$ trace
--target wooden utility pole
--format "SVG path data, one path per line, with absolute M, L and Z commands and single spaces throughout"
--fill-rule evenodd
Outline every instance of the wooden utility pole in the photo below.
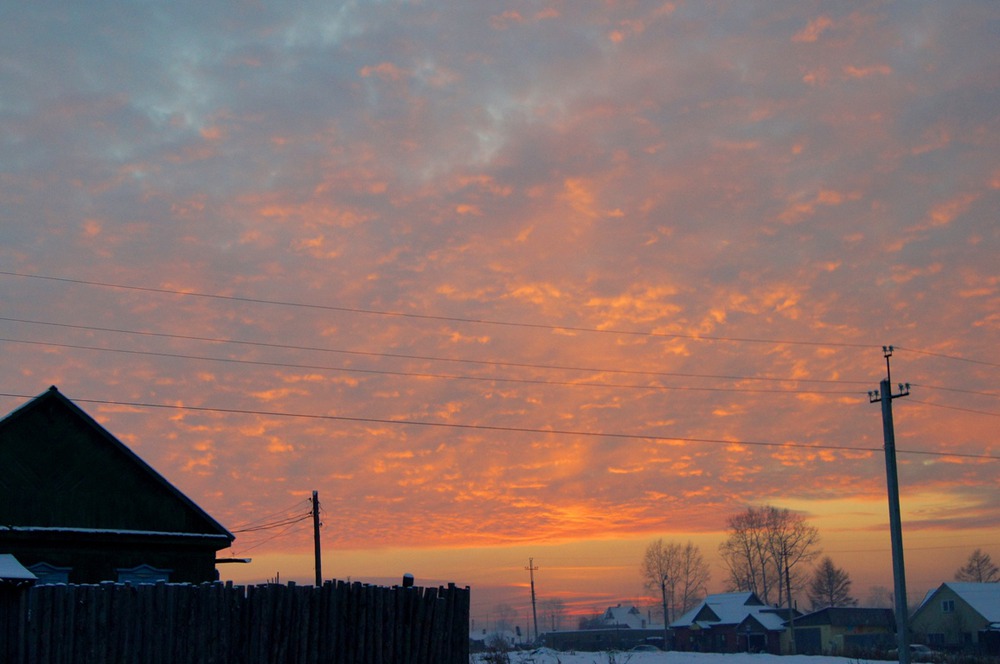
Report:
M 533 565 L 533 558 L 529 558 L 529 566 L 525 568 L 530 572 L 530 585 L 531 593 L 532 611 L 534 624 L 535 640 L 537 641 L 539 637 L 538 625 L 536 607 L 536 599 L 533 572 L 539 568 Z
M 316 587 L 322 587 L 322 581 L 321 553 L 320 536 L 320 528 L 318 492 L 315 489 L 312 493 L 312 509 L 314 540 L 315 574 L 315 583 Z
M 663 607 L 664 623 L 663 632 L 664 630 L 664 637 L 663 650 L 666 651 L 668 649 L 669 621 L 667 597 L 667 587 L 668 575 L 663 574 L 661 578 L 661 594 Z M 673 603 L 673 597 L 671 597 L 671 603 Z
M 891 403 L 893 399 L 908 396 L 910 384 L 899 384 L 899 394 L 892 395 L 890 359 L 893 352 L 893 346 L 883 346 L 883 351 L 886 362 L 887 377 L 880 382 L 880 391 L 869 392 L 870 403 L 881 402 L 890 523 L 891 549 L 892 555 L 895 596 L 894 600 L 897 629 L 897 642 L 898 660 L 900 664 L 910 664 L 908 617 L 899 495 L 894 436 L 894 427 Z

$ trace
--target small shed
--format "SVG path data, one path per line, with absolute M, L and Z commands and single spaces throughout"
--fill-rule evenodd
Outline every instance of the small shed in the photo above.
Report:
M 0 420 L 0 526 L 0 552 L 11 554 L 38 578 L 38 583 L 61 582 L 75 583 L 164 581 L 197 583 L 216 580 L 215 553 L 230 546 L 233 535 L 53 386 Z

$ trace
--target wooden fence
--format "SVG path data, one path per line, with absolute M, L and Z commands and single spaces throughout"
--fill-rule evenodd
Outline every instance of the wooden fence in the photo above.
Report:
M 0 593 L 0 622 L 0 660 L 12 664 L 159 664 L 468 664 L 470 590 L 450 584 L 447 588 L 385 587 L 332 581 L 320 587 L 288 585 L 235 586 L 231 583 L 138 585 L 107 583 L 96 585 L 44 585 Z

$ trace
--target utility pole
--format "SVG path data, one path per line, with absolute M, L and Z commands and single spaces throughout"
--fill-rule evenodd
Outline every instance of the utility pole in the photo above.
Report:
M 791 654 L 795 655 L 797 651 L 795 636 L 795 617 L 793 611 L 793 603 L 790 585 L 790 574 L 789 555 L 787 549 L 787 542 L 782 542 L 782 556 L 784 564 L 784 570 L 786 594 L 786 598 L 788 610 L 790 636 L 789 637 Z
M 664 636 L 663 649 L 665 652 L 668 648 L 669 620 L 667 598 L 667 586 L 668 577 L 665 573 L 661 578 L 661 594 L 663 607 L 664 621 Z M 673 603 L 673 596 L 671 596 L 671 603 Z
M 322 587 L 322 581 L 321 553 L 320 536 L 320 529 L 318 492 L 315 489 L 312 493 L 312 509 L 314 540 L 315 574 L 315 583 L 316 587 Z
M 533 620 L 534 624 L 535 638 L 536 642 L 539 637 L 538 624 L 536 608 L 536 599 L 533 572 L 539 569 L 538 567 L 533 565 L 533 558 L 529 558 L 529 565 L 525 569 L 529 571 L 530 575 L 530 582 L 531 596 Z
M 892 408 L 892 399 L 909 396 L 909 383 L 900 383 L 898 394 L 892 394 L 890 359 L 893 352 L 893 346 L 883 346 L 883 351 L 886 362 L 887 376 L 880 384 L 880 390 L 869 393 L 870 403 L 881 402 L 889 511 L 895 598 L 895 614 L 897 626 L 897 640 L 898 660 L 900 664 L 910 664 L 908 616 L 900 509 Z

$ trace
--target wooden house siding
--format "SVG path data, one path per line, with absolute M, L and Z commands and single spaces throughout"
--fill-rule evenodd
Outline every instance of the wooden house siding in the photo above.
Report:
M 887 650 L 895 645 L 895 619 L 891 609 L 847 607 L 828 607 L 795 619 L 795 650 L 796 654 L 855 656 L 880 649 Z
M 945 583 L 928 595 L 915 612 L 910 621 L 910 627 L 916 642 L 924 643 L 936 648 L 960 648 L 977 646 L 985 634 L 1000 616 L 984 616 L 951 586 L 965 588 L 982 585 L 981 592 L 987 593 L 993 597 L 993 603 L 1000 607 L 1000 584 Z
M 76 405 L 53 387 L 0 421 L 0 552 L 13 553 L 27 567 L 40 563 L 71 568 L 69 582 L 80 583 L 117 580 L 118 570 L 143 565 L 172 570 L 170 581 L 205 582 L 215 580 L 214 553 L 231 545 L 232 535 Z

